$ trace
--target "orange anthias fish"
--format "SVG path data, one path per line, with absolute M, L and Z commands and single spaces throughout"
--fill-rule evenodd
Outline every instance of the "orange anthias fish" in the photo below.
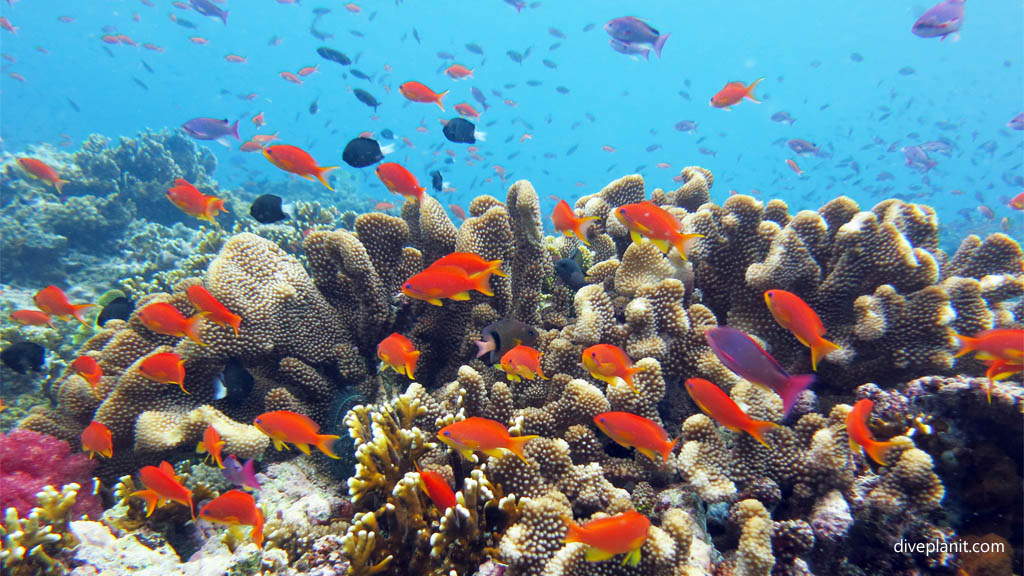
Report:
M 60 289 L 53 285 L 42 289 L 35 294 L 33 298 L 34 302 L 39 309 L 51 316 L 55 316 L 63 320 L 69 320 L 72 316 L 84 325 L 89 325 L 81 316 L 82 311 L 95 306 L 95 304 L 83 304 L 75 305 L 70 303 L 66 294 Z
M 227 212 L 223 199 L 210 195 L 204 195 L 187 180 L 179 178 L 175 180 L 175 186 L 167 190 L 167 197 L 169 201 L 188 215 L 216 224 L 215 218 L 218 212 Z
M 958 334 L 954 335 L 960 340 L 961 347 L 953 357 L 959 357 L 972 352 L 977 352 L 976 358 L 983 360 L 998 358 L 1013 363 L 1024 363 L 1024 329 L 991 329 L 977 334 L 972 337 L 963 336 Z
M 273 164 L 281 169 L 307 179 L 311 180 L 315 178 L 331 191 L 334 191 L 323 176 L 329 172 L 338 168 L 338 166 L 330 166 L 324 167 L 318 166 L 312 156 L 300 148 L 288 145 L 273 145 L 263 148 L 263 155 Z
M 848 415 L 846 421 L 846 426 L 851 450 L 856 451 L 862 448 L 869 457 L 880 465 L 886 465 L 885 457 L 889 450 L 899 443 L 891 441 L 883 442 L 876 441 L 868 427 L 873 407 L 873 401 L 866 398 L 858 401 Z
M 195 518 L 192 500 L 192 492 L 185 487 L 178 479 L 174 470 L 168 462 L 162 461 L 159 467 L 151 466 L 145 466 L 140 471 L 140 479 L 146 489 L 140 491 L 132 492 L 129 497 L 139 496 L 145 500 L 147 508 L 147 517 L 151 515 L 156 508 L 159 501 L 163 500 L 172 501 L 187 506 L 193 519 Z
M 571 236 L 575 235 L 580 241 L 589 246 L 588 235 L 588 231 L 595 221 L 600 219 L 596 216 L 580 218 L 576 217 L 574 211 L 564 199 L 560 199 L 553 211 L 552 216 L 552 221 L 555 229 L 566 236 Z
M 768 421 L 758 421 L 751 418 L 724 392 L 714 384 L 709 381 L 698 378 L 690 378 L 685 383 L 687 391 L 696 404 L 710 417 L 730 430 L 746 432 L 766 447 L 771 448 L 764 439 L 764 433 L 780 425 Z
M 507 428 L 499 422 L 481 417 L 472 417 L 443 427 L 438 434 L 438 438 L 453 449 L 459 451 L 467 460 L 473 452 L 478 451 L 492 457 L 499 457 L 503 455 L 503 450 L 509 450 L 519 457 L 522 461 L 526 461 L 523 451 L 525 444 L 538 436 L 530 435 L 514 437 L 510 436 Z
M 112 434 L 108 427 L 101 423 L 93 421 L 83 430 L 81 436 L 82 450 L 90 453 L 89 459 L 92 459 L 94 455 L 98 454 L 107 458 L 111 458 L 113 453 L 112 442 Z
M 72 370 L 86 381 L 94 389 L 100 382 L 103 375 L 102 370 L 96 360 L 90 356 L 78 356 L 71 364 Z
M 642 547 L 647 538 L 651 524 L 647 517 L 634 510 L 625 513 L 593 520 L 581 526 L 574 523 L 571 518 L 565 518 L 568 528 L 564 541 L 568 543 L 580 542 L 589 546 L 585 554 L 586 561 L 602 561 L 624 553 L 628 554 L 622 563 L 634 566 L 640 563 Z
M 396 372 L 412 379 L 420 353 L 409 339 L 396 331 L 380 342 L 377 349 L 377 354 L 385 366 L 392 368 Z
M 340 437 L 336 435 L 325 435 L 319 434 L 320 426 L 306 415 L 284 410 L 263 413 L 255 418 L 254 425 L 273 440 L 274 445 L 277 450 L 287 449 L 287 443 L 295 444 L 305 455 L 310 453 L 309 445 L 313 445 L 328 456 L 335 459 L 340 458 L 334 451 L 333 445 Z
M 410 200 L 415 200 L 420 203 L 425 189 L 418 182 L 415 176 L 405 168 L 399 164 L 391 162 L 386 162 L 381 164 L 376 168 L 375 173 L 388 190 L 395 194 L 399 194 Z
M 148 305 L 139 311 L 138 317 L 142 324 L 154 332 L 161 334 L 179 337 L 187 337 L 201 345 L 206 345 L 199 337 L 198 331 L 201 315 L 196 315 L 186 318 L 173 305 L 163 302 L 156 302 Z
M 539 377 L 545 380 L 549 378 L 542 373 L 540 361 L 542 354 L 539 350 L 520 344 L 507 352 L 502 356 L 498 367 L 507 374 L 507 378 L 511 381 L 521 381 L 522 379 L 533 380 Z
M 191 394 L 184 388 L 185 374 L 184 361 L 178 354 L 171 352 L 153 354 L 143 359 L 139 365 L 139 372 L 148 379 L 160 383 L 178 385 L 185 394 Z
M 238 335 L 241 321 L 241 317 L 231 312 L 201 285 L 196 284 L 189 286 L 185 291 L 190 302 L 198 311 L 201 316 L 219 325 L 232 327 L 236 335 Z
M 414 462 L 415 469 L 419 475 L 423 489 L 428 496 L 442 514 L 447 508 L 456 506 L 457 502 L 455 494 L 445 479 L 438 473 L 431 471 L 424 471 Z
M 222 453 L 223 447 L 225 443 L 214 426 L 210 423 L 204 432 L 203 440 L 198 443 L 196 450 L 199 453 L 206 453 L 214 462 L 218 468 L 224 468 Z
M 1024 210 L 1024 192 L 1021 192 L 1012 198 L 1008 203 L 1009 206 L 1017 210 Z
M 447 90 L 439 94 L 435 92 L 425 85 L 421 83 L 413 81 L 409 81 L 401 85 L 399 89 L 401 94 L 410 101 L 423 103 L 427 103 L 431 102 L 436 103 L 444 112 L 444 107 L 442 103 L 442 99 L 448 92 Z
M 33 158 L 23 157 L 17 159 L 17 163 L 27 172 L 34 177 L 54 185 L 57 190 L 58 194 L 61 194 L 63 185 L 70 181 L 61 179 L 55 170 L 44 162 Z
M 476 119 L 480 117 L 480 113 L 467 103 L 462 103 L 455 105 L 454 109 L 462 116 Z
M 463 300 L 470 300 L 470 290 L 475 290 L 487 296 L 493 296 L 489 283 L 490 275 L 484 274 L 473 277 L 467 275 L 463 269 L 452 266 L 440 266 L 430 268 L 411 277 L 403 284 L 401 289 L 402 293 L 411 298 L 423 300 L 437 306 L 443 306 L 442 299 Z
M 811 349 L 812 357 L 812 369 L 816 370 L 817 364 L 829 354 L 841 347 L 824 338 L 825 328 L 819 317 L 810 306 L 795 294 L 784 290 L 772 289 L 765 292 L 764 297 L 771 314 L 780 325 L 788 330 L 804 345 Z
M 461 269 L 470 277 L 474 277 L 482 275 L 497 275 L 503 277 L 509 276 L 501 270 L 502 260 L 487 261 L 477 254 L 462 252 L 455 252 L 442 257 L 432 263 L 427 269 L 449 266 Z
M 52 318 L 46 313 L 39 310 L 26 310 L 17 310 L 11 313 L 8 317 L 11 321 L 15 322 L 21 325 L 36 326 L 41 326 L 46 325 L 53 327 Z
M 199 518 L 212 522 L 233 525 L 252 526 L 251 539 L 261 549 L 263 542 L 264 514 L 256 505 L 253 496 L 241 490 L 230 490 L 211 501 L 202 507 L 199 514 Z
M 699 234 L 689 234 L 680 232 L 681 224 L 677 218 L 667 211 L 651 202 L 642 202 L 620 206 L 614 210 L 617 218 L 630 232 L 632 240 L 637 243 L 641 243 L 643 237 L 650 239 L 662 252 L 667 254 L 674 245 L 682 258 L 686 259 L 685 247 L 691 239 L 704 237 Z
M 466 66 L 459 64 L 453 64 L 445 70 L 445 74 L 451 78 L 456 80 L 468 77 L 473 77 L 473 70 L 466 67 Z
M 582 362 L 594 378 L 606 382 L 610 385 L 614 385 L 618 378 L 622 380 L 635 392 L 637 392 L 631 376 L 637 371 L 628 355 L 619 347 L 608 344 L 598 344 L 583 350 Z
M 991 403 L 991 393 L 997 381 L 1002 380 L 1019 373 L 1024 372 L 1024 362 L 1013 362 L 1000 358 L 994 358 L 984 361 L 988 367 L 986 374 L 988 381 L 986 388 L 986 392 L 988 403 Z
M 656 463 L 658 453 L 666 464 L 678 440 L 669 441 L 667 432 L 657 423 L 649 419 L 627 412 L 612 412 L 600 413 L 594 417 L 594 421 L 598 428 L 620 445 L 629 448 L 635 448 Z
M 748 86 L 741 82 L 730 82 L 722 89 L 711 98 L 711 106 L 728 110 L 734 105 L 746 98 L 756 103 L 761 103 L 754 96 L 754 88 L 765 78 L 759 78 Z

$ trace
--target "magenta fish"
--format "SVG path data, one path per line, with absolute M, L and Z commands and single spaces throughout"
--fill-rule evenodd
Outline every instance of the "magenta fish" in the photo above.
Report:
M 943 41 L 949 34 L 954 34 L 954 41 L 958 38 L 960 29 L 963 22 L 965 10 L 965 0 L 944 0 L 927 10 L 914 24 L 912 28 L 912 33 L 920 37 L 927 38 L 940 37 Z
M 730 370 L 750 382 L 764 386 L 776 392 L 782 399 L 784 407 L 784 414 L 788 414 L 800 394 L 816 381 L 814 374 L 791 375 L 787 372 L 747 334 L 737 329 L 725 326 L 708 329 L 705 333 L 705 337 L 711 349 L 723 364 Z
M 236 456 L 232 454 L 227 457 L 224 461 L 224 466 L 222 473 L 225 479 L 232 484 L 255 490 L 260 490 L 260 485 L 255 476 L 254 463 L 253 459 L 247 460 L 244 464 L 240 463 Z
M 819 152 L 819 147 L 808 141 L 801 139 L 791 139 L 787 141 L 787 146 L 795 153 L 805 156 L 817 156 Z
M 205 118 L 200 117 L 190 120 L 182 126 L 183 131 L 193 138 L 199 140 L 215 140 L 226 145 L 229 136 L 241 141 L 238 132 L 238 120 L 231 125 L 227 119 Z
M 938 163 L 929 157 L 927 153 L 919 146 L 908 146 L 901 149 L 905 157 L 905 164 L 915 170 L 922 172 L 927 172 Z
M 1010 128 L 1017 131 L 1024 130 L 1024 112 L 1014 117 L 1006 126 Z
M 662 49 L 670 34 L 661 35 L 658 31 L 642 20 L 631 16 L 614 18 L 605 24 L 604 29 L 612 38 L 621 44 L 612 43 L 612 47 L 618 51 L 629 54 L 639 53 L 641 52 L 623 52 L 624 45 L 630 46 L 632 50 L 652 49 L 660 59 Z

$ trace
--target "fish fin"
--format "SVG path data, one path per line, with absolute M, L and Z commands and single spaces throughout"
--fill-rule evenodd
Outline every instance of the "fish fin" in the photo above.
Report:
M 442 111 L 446 111 L 445 110 L 442 102 L 443 98 L 450 92 L 447 90 L 437 95 L 437 100 L 435 101 Z
M 673 244 L 677 250 L 680 256 L 683 260 L 687 260 L 685 249 L 688 243 L 692 240 L 698 238 L 703 238 L 704 236 L 700 234 L 691 234 L 681 233 L 674 239 Z
M 410 379 L 414 379 L 414 373 L 418 359 L 421 353 L 421 352 L 417 350 L 410 353 L 405 365 L 406 374 Z
M 887 465 L 886 457 L 890 450 L 900 445 L 900 442 L 890 441 L 886 441 L 882 442 L 870 440 L 863 447 L 865 453 L 873 460 L 877 463 L 884 466 Z
M 632 389 L 634 393 L 639 394 L 639 393 L 633 381 L 632 376 L 637 370 L 635 368 L 631 368 L 624 377 L 620 378 Z
M 633 242 L 638 244 L 642 244 L 643 240 L 643 236 L 639 232 L 634 230 L 630 230 L 630 237 Z
M 465 301 L 470 300 L 470 295 L 468 291 L 462 291 L 464 292 L 459 292 L 448 297 L 452 300 L 459 301 Z
M 58 194 L 62 194 L 62 188 L 64 184 L 70 183 L 70 181 L 62 179 L 58 179 L 53 182 L 53 183 L 58 193 Z
M 176 473 L 172 466 L 166 461 L 162 461 L 159 467 L 160 470 L 169 475 L 176 478 Z
M 747 87 L 745 92 L 744 97 L 756 103 L 761 103 L 761 101 L 757 100 L 754 95 L 754 89 L 764 79 L 763 77 L 756 80 Z
M 764 440 L 764 434 L 770 430 L 781 427 L 778 424 L 767 421 L 763 421 L 751 420 L 745 429 L 746 432 L 767 448 L 771 449 L 772 447 Z
M 202 346 L 207 346 L 207 344 L 201 340 L 198 332 L 198 328 L 203 317 L 200 313 L 186 319 L 183 331 L 184 335 L 198 344 Z M 182 389 L 184 390 L 183 384 Z
M 653 450 L 649 448 L 637 448 L 638 451 L 645 456 L 655 463 L 657 462 L 658 457 L 657 453 Z
M 228 316 L 227 322 L 233 329 L 236 335 L 236 336 L 240 335 L 240 324 L 242 319 L 240 315 L 234 314 L 233 313 Z
M 476 340 L 475 343 L 478 349 L 478 352 L 475 358 L 479 358 L 491 351 L 495 349 L 495 344 L 493 340 L 489 342 L 484 340 Z
M 562 541 L 566 543 L 582 542 L 585 535 L 580 526 L 573 521 L 572 517 L 564 514 L 561 518 L 567 527 L 566 534 Z
M 279 451 L 285 450 L 289 450 L 288 445 L 284 442 L 275 438 L 274 437 L 273 441 L 275 449 Z
M 817 364 L 820 363 L 827 355 L 841 347 L 821 337 L 815 344 L 811 346 L 812 360 L 812 369 L 816 371 L 817 369 Z
M 585 553 L 585 560 L 592 562 L 597 562 L 606 560 L 611 558 L 616 554 L 594 547 L 589 547 Z
M 655 239 L 651 239 L 652 243 L 662 252 L 666 254 L 671 249 L 671 245 L 668 240 Z
M 128 497 L 138 497 L 143 498 L 146 504 L 147 513 L 146 516 L 149 517 L 156 508 L 159 498 L 156 492 L 150 489 L 146 489 L 140 491 L 132 492 Z
M 641 548 L 637 548 L 629 552 L 629 553 L 623 561 L 623 565 L 627 564 L 632 567 L 634 567 L 638 565 L 641 559 Z
M 257 546 L 257 547 L 262 549 L 263 545 L 264 516 L 261 510 L 257 506 L 256 511 L 256 520 L 251 533 L 251 539 Z
M 514 453 L 524 462 L 527 462 L 523 452 L 526 443 L 533 439 L 540 437 L 536 435 L 525 435 L 527 436 L 510 437 L 506 448 Z
M 494 294 L 490 286 L 490 274 L 482 274 L 479 276 L 472 279 L 475 284 L 474 289 L 487 296 L 493 296 Z
M 954 358 L 960 357 L 969 353 L 972 351 L 977 342 L 976 338 L 969 337 L 954 333 L 954 336 L 960 341 L 961 345 L 960 349 L 954 354 Z
M 71 305 L 72 310 L 71 315 L 81 323 L 86 326 L 91 326 L 88 322 L 81 317 L 81 313 L 85 310 L 97 306 L 94 304 L 89 303 L 87 304 Z
M 309 444 L 297 443 L 294 445 L 302 452 L 307 455 L 311 454 L 310 453 Z
M 499 258 L 498 260 L 489 261 L 488 264 L 493 274 L 497 275 L 501 277 L 510 277 L 507 273 L 503 272 L 501 268 L 502 262 Z
M 197 453 L 203 454 L 208 452 L 204 442 L 200 441 L 197 445 L 196 449 Z
M 338 168 L 338 166 L 330 166 L 326 167 L 317 167 L 314 176 L 326 187 L 331 191 L 335 191 L 328 183 L 324 177 L 328 173 Z
M 231 131 L 232 129 L 231 135 L 237 140 L 241 141 L 238 131 L 239 122 L 237 119 L 231 127 Z M 224 21 L 226 25 L 226 13 L 225 15 Z
M 518 375 L 513 372 L 508 372 L 507 375 L 507 379 L 510 381 L 516 382 L 520 382 L 522 379 Z
M 660 60 L 661 54 L 662 49 L 670 34 L 665 34 L 657 37 L 653 45 L 653 49 Z
M 443 301 L 437 298 L 431 298 L 424 300 L 431 304 L 437 306 L 443 306 Z M 468 298 L 464 298 L 467 299 L 468 301 Z
M 316 447 L 327 456 L 334 459 L 339 459 L 340 457 L 336 453 L 334 449 L 334 443 L 341 438 L 340 436 L 334 435 L 317 435 L 316 440 Z
M 679 440 L 678 436 L 667 446 L 662 453 L 663 463 L 667 463 L 670 456 Z
M 801 375 L 792 375 L 788 378 L 780 389 L 776 391 L 783 400 L 784 408 L 784 414 L 787 415 L 801 393 L 814 383 L 816 378 L 814 374 L 803 374 Z

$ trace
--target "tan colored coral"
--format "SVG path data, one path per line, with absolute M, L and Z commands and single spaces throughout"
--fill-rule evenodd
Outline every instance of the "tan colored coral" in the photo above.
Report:
M 703 501 L 710 503 L 728 501 L 736 492 L 736 486 L 728 476 L 730 468 L 730 454 L 727 446 L 718 433 L 713 422 L 701 413 L 688 418 L 683 424 L 682 437 L 685 441 L 677 459 L 678 472 L 693 486 Z
M 614 325 L 614 308 L 602 285 L 588 285 L 577 291 L 574 301 L 577 315 L 577 319 L 573 332 L 573 342 L 580 345 L 589 346 L 602 342 L 602 336 Z
M 772 543 L 773 523 L 770 515 L 763 505 L 757 500 L 749 499 L 735 503 L 730 511 L 730 520 L 740 527 L 740 538 L 738 548 L 736 552 L 736 575 L 741 576 L 769 576 L 775 563 L 775 559 L 772 553 Z
M 646 285 L 655 285 L 664 279 L 671 276 L 675 270 L 659 249 L 652 242 L 645 242 L 640 244 L 632 243 L 627 248 L 615 273 L 615 290 L 620 294 L 630 297 L 634 296 L 639 288 Z
M 138 416 L 135 427 L 136 432 L 134 451 L 139 452 L 160 452 L 182 446 L 193 446 L 202 440 L 204 432 L 212 424 L 225 442 L 223 449 L 225 454 L 234 454 L 242 459 L 259 457 L 269 445 L 269 438 L 253 426 L 236 422 L 211 406 L 205 405 L 185 413 L 170 411 L 145 411 Z

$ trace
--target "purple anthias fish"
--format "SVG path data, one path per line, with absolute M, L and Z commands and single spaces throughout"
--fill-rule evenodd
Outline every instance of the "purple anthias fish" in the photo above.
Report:
M 689 133 L 693 133 L 697 130 L 698 126 L 696 122 L 685 120 L 677 122 L 674 126 L 675 130 Z
M 241 140 L 238 133 L 238 121 L 231 125 L 227 119 L 203 118 L 195 118 L 185 123 L 181 128 L 191 137 L 198 140 L 215 140 L 219 141 L 223 144 L 227 145 L 227 137 L 231 136 L 240 141 Z
M 642 55 L 645 60 L 649 60 L 649 55 L 651 50 L 646 44 L 636 44 L 623 42 L 614 38 L 609 38 L 609 45 L 616 51 L 620 53 L 632 56 L 637 55 Z
M 773 114 L 770 119 L 775 122 L 781 123 L 785 123 L 791 126 L 795 121 L 788 112 L 782 111 Z
M 952 146 L 949 142 L 942 140 L 937 140 L 935 141 L 931 141 L 920 144 L 920 148 L 926 152 L 936 152 L 950 157 L 952 153 Z
M 801 155 L 818 155 L 819 149 L 816 145 L 808 141 L 801 139 L 791 139 L 787 141 L 787 146 L 794 152 Z
M 929 158 L 926 152 L 919 146 L 908 146 L 901 149 L 906 158 L 906 165 L 920 172 L 927 172 L 938 163 L 934 160 Z
M 260 485 L 255 476 L 254 465 L 254 459 L 247 460 L 244 465 L 240 463 L 236 456 L 232 454 L 227 457 L 223 462 L 224 466 L 222 473 L 225 479 L 232 484 L 255 490 L 260 490 Z
M 1024 113 L 1020 113 L 1009 122 L 1008 122 L 1007 126 L 1014 130 L 1024 130 Z
M 486 99 L 486 97 L 481 90 L 474 86 L 471 90 L 472 95 L 476 101 L 482 105 L 485 111 L 489 109 Z
M 662 49 L 670 34 L 661 35 L 658 31 L 638 18 L 628 16 L 613 19 L 607 22 L 604 27 L 605 31 L 614 39 L 624 44 L 628 44 L 638 48 L 642 47 L 652 49 L 660 59 Z M 621 52 L 613 43 L 612 47 Z
M 199 14 L 210 17 L 220 19 L 226 26 L 228 15 L 228 11 L 224 10 L 217 6 L 209 0 L 190 0 L 190 4 Z
M 913 25 L 912 33 L 920 37 L 927 38 L 940 37 L 944 40 L 949 34 L 958 34 L 963 22 L 965 0 L 945 0 L 935 5 L 925 12 Z
M 517 13 L 521 12 L 522 8 L 526 7 L 526 2 L 522 0 L 504 0 L 505 3 L 513 7 L 517 10 Z
M 787 415 L 801 393 L 815 382 L 815 374 L 790 375 L 746 333 L 728 326 L 720 326 L 705 331 L 705 337 L 712 351 L 727 368 L 748 381 L 771 389 L 783 399 L 784 411 Z

